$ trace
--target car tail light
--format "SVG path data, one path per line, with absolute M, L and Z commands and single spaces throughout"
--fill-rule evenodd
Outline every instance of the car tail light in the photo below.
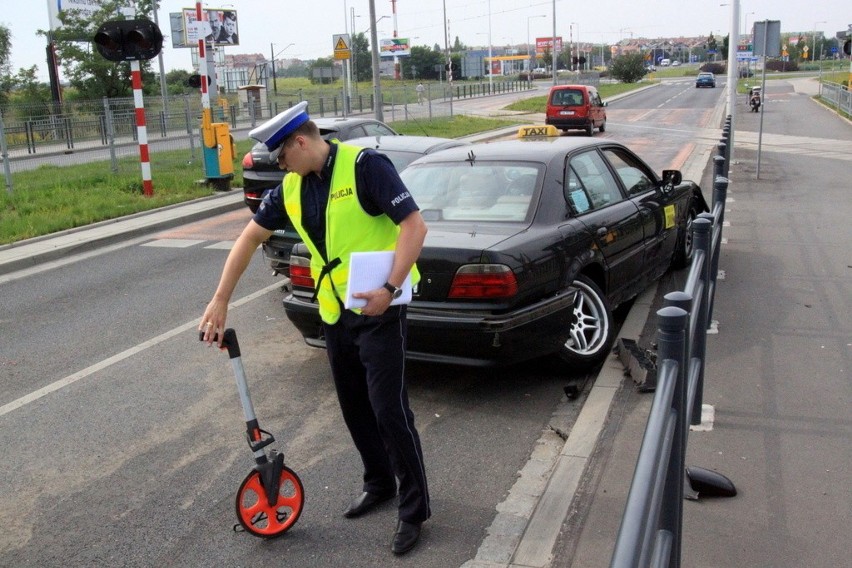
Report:
M 251 152 L 247 152 L 244 156 L 242 160 L 242 166 L 245 170 L 246 168 L 250 169 L 254 166 L 252 157 Z
M 448 297 L 455 299 L 481 299 L 508 298 L 514 296 L 517 292 L 517 282 L 514 274 L 509 267 L 503 265 L 487 264 L 481 265 L 467 265 L 460 268 L 457 272 L 451 285 Z
M 315 285 L 310 270 L 310 262 L 307 258 L 291 255 L 289 260 L 290 264 L 290 279 L 293 286 L 303 287 L 307 288 L 314 289 Z

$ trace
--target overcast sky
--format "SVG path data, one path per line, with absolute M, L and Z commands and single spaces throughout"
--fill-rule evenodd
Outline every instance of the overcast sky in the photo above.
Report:
M 444 46 L 444 4 L 451 44 L 457 36 L 464 44 L 488 46 L 489 42 L 494 46 L 526 44 L 528 32 L 531 39 L 552 36 L 555 6 L 557 35 L 567 43 L 570 35 L 585 42 L 610 44 L 626 38 L 726 35 L 731 25 L 731 7 L 719 0 L 656 0 L 645 2 L 628 0 L 397 0 L 394 20 L 391 0 L 374 0 L 380 39 L 394 36 L 394 21 L 398 37 L 409 37 L 412 45 Z M 369 0 L 232 0 L 228 2 L 202 3 L 205 9 L 235 9 L 238 14 L 240 46 L 226 48 L 226 53 L 260 53 L 269 59 L 273 49 L 278 59 L 295 57 L 306 59 L 332 56 L 333 35 L 352 31 L 352 17 L 354 12 L 354 32 L 369 30 Z M 812 2 L 797 0 L 741 0 L 740 34 L 756 20 L 780 20 L 782 33 L 821 31 L 831 38 L 852 23 L 852 13 L 848 0 L 819 0 Z M 58 0 L 28 0 L 25 8 L 21 0 L 0 0 L 0 21 L 12 31 L 12 69 L 38 65 L 40 78 L 46 82 L 45 39 L 35 33 L 49 28 L 48 4 Z M 172 48 L 170 38 L 169 13 L 195 7 L 195 2 L 183 0 L 161 0 L 157 19 L 166 39 L 163 49 L 165 69 L 192 69 L 189 50 Z

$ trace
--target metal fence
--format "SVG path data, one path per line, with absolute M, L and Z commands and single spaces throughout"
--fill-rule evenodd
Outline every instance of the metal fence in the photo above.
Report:
M 820 97 L 823 99 L 838 112 L 844 112 L 848 116 L 852 116 L 852 92 L 850 88 L 840 84 L 827 82 L 821 82 Z
M 12 188 L 15 174 L 45 165 L 59 166 L 104 161 L 113 172 L 138 169 L 137 117 L 133 98 L 115 98 L 98 101 L 76 101 L 61 105 L 21 104 L 0 109 L 0 158 L 3 164 L 7 187 Z M 203 172 L 200 127 L 202 110 L 200 96 L 186 95 L 164 99 L 153 95 L 144 99 L 150 159 L 182 166 L 195 165 Z M 301 92 L 276 94 L 262 103 L 251 98 L 238 101 L 223 97 L 211 107 L 214 121 L 228 123 L 235 140 L 245 140 L 250 129 L 303 100 L 308 100 L 311 114 L 316 117 L 370 114 L 375 113 L 374 94 L 361 92 L 345 93 L 341 90 L 330 89 L 326 94 L 308 97 Z M 476 97 L 530 89 L 524 81 L 499 81 L 490 85 L 486 82 L 457 82 L 451 87 L 446 83 L 426 85 L 424 96 L 418 97 L 414 84 L 383 89 L 383 115 L 386 122 L 411 121 L 425 122 L 452 114 L 452 99 Z
M 684 289 L 665 295 L 665 306 L 657 312 L 659 323 L 657 335 L 658 360 L 657 385 L 610 566 L 619 568 L 647 566 L 676 568 L 680 566 L 681 552 L 682 505 L 684 497 L 685 461 L 689 425 L 701 422 L 707 329 L 711 321 L 728 183 L 727 177 L 730 159 L 731 119 L 729 115 L 714 160 L 713 212 L 700 215 L 692 225 L 694 255 Z

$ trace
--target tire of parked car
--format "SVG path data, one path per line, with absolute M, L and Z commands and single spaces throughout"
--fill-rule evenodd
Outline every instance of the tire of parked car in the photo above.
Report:
M 570 327 L 568 338 L 559 350 L 560 358 L 573 366 L 584 367 L 599 363 L 610 351 L 615 338 L 612 310 L 606 296 L 592 279 L 581 274 L 572 284 L 578 291 L 574 306 L 574 320 Z
M 690 208 L 686 216 L 683 226 L 679 227 L 677 241 L 672 262 L 672 268 L 677 269 L 685 268 L 691 264 L 694 253 L 694 246 L 692 230 L 693 223 L 697 217 L 698 213 L 695 208 Z

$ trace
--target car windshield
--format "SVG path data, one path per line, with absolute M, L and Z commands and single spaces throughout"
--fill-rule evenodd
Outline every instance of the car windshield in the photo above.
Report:
M 401 171 L 416 159 L 422 157 L 423 154 L 416 152 L 411 152 L 395 150 L 385 150 L 379 149 L 378 151 L 388 157 L 398 172 Z
M 541 166 L 527 163 L 495 162 L 478 162 L 473 165 L 465 162 L 456 164 L 436 163 L 417 165 L 405 169 L 401 174 L 402 178 L 421 210 L 426 221 L 504 221 L 520 222 L 528 219 L 534 208 L 535 202 L 533 197 L 539 184 L 539 177 L 543 170 Z

